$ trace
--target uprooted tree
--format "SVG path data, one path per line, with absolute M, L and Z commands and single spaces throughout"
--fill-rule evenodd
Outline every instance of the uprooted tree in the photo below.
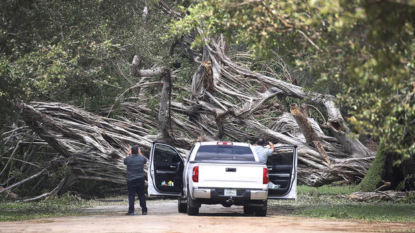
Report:
M 15 192 L 32 200 L 64 192 L 76 182 L 86 186 L 102 182 L 123 183 L 125 179 L 125 166 L 121 163 L 129 145 L 138 144 L 144 148 L 146 156 L 152 142 L 161 140 L 172 144 L 185 154 L 195 140 L 217 140 L 252 141 L 260 135 L 280 145 L 297 145 L 299 149 L 299 180 L 305 184 L 317 186 L 339 180 L 353 181 L 364 176 L 373 160 L 372 153 L 355 138 L 345 123 L 333 96 L 316 92 L 336 93 L 336 100 L 343 105 L 342 111 L 353 126 L 352 130 L 377 141 L 383 139 L 371 169 L 359 186 L 362 190 L 373 191 L 386 187 L 399 190 L 414 189 L 415 82 L 414 69 L 414 4 L 403 1 L 283 1 L 267 1 L 211 0 L 190 2 L 129 0 L 116 2 L 86 1 L 81 3 L 37 1 L 28 3 L 12 0 L 1 2 L 3 30 L 0 57 L 0 111 L 0 125 L 7 123 L 12 127 L 1 127 L 0 193 L 17 198 Z M 239 44 L 224 44 L 221 32 L 228 41 L 237 40 Z M 177 4 L 183 4 L 186 10 L 182 12 L 175 11 Z M 17 108 L 21 111 L 25 124 L 17 116 Z M 251 54 L 260 55 L 261 61 L 253 60 Z M 297 69 L 301 67 L 305 69 L 303 77 Z M 267 54 L 271 61 L 262 60 Z M 170 41 L 162 39 L 167 33 Z M 198 48 L 194 49 L 190 46 L 193 42 Z M 96 106 L 108 106 L 101 110 Z M 173 19 L 174 23 L 166 26 Z
M 198 140 L 225 140 L 253 142 L 259 135 L 277 145 L 298 145 L 299 162 L 298 177 L 300 182 L 313 186 L 319 186 L 341 180 L 352 182 L 361 179 L 368 171 L 374 154 L 353 135 L 335 104 L 333 96 L 306 91 L 301 87 L 248 69 L 234 62 L 227 56 L 225 43 L 222 36 L 211 39 L 207 39 L 200 54 L 196 51 L 192 50 L 199 65 L 189 86 L 175 86 L 176 77 L 169 67 L 161 66 L 150 69 L 142 68 L 139 56 L 135 56 L 131 66 L 131 75 L 138 78 L 138 82 L 120 95 L 134 90 L 140 98 L 135 101 L 125 101 L 106 109 L 102 109 L 101 115 L 93 114 L 67 104 L 51 102 L 32 102 L 28 104 L 17 104 L 27 127 L 16 128 L 3 134 L 3 143 L 8 149 L 3 159 L 7 161 L 0 175 L 4 176 L 11 166 L 20 166 L 21 176 L 9 174 L 3 183 L 1 193 L 11 192 L 21 185 L 58 172 L 64 166 L 65 171 L 56 187 L 51 191 L 26 200 L 33 200 L 63 192 L 77 180 L 82 179 L 105 181 L 116 183 L 125 183 L 126 167 L 122 162 L 130 145 L 137 144 L 144 149 L 144 155 L 148 156 L 153 141 L 163 141 L 172 144 L 185 156 L 192 143 Z M 327 114 L 320 123 L 315 119 L 308 117 L 306 108 L 301 109 L 294 103 L 289 110 L 281 104 L 283 99 L 288 97 L 309 106 L 322 108 Z M 161 87 L 159 107 L 152 109 L 148 108 L 145 92 L 155 86 Z M 41 164 L 32 162 L 40 146 L 49 146 L 54 153 Z M 189 37 L 183 37 L 180 42 L 182 47 L 191 50 L 188 46 Z M 21 159 L 13 158 L 19 150 L 26 154 Z M 159 81 L 149 81 L 151 77 L 159 77 Z M 280 113 L 276 117 L 269 113 Z

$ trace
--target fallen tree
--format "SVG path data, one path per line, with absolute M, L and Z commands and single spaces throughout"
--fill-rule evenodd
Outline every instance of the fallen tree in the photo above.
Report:
M 5 165 L 0 174 L 2 193 L 9 192 L 25 183 L 56 174 L 61 166 L 67 168 L 62 178 L 51 191 L 40 195 L 39 198 L 64 191 L 77 180 L 81 179 L 125 183 L 125 167 L 122 160 L 131 144 L 138 144 L 147 157 L 153 141 L 163 141 L 174 145 L 185 155 L 195 140 L 227 140 L 253 142 L 259 135 L 278 145 L 297 145 L 299 154 L 299 180 L 307 185 L 318 186 L 341 180 L 354 181 L 361 179 L 367 172 L 373 159 L 373 153 L 356 138 L 347 126 L 331 95 L 306 91 L 301 87 L 294 84 L 296 79 L 289 75 L 288 82 L 257 72 L 253 72 L 241 63 L 236 62 L 227 55 L 225 42 L 222 35 L 212 38 L 206 38 L 201 50 L 191 49 L 190 45 L 195 38 L 191 35 L 187 35 L 176 40 L 171 47 L 170 56 L 177 47 L 187 52 L 195 64 L 200 64 L 192 77 L 191 86 L 179 86 L 174 81 L 178 79 L 174 72 L 164 63 L 149 69 L 143 68 L 139 54 L 135 56 L 130 67 L 130 75 L 137 78 L 138 82 L 122 92 L 116 100 L 117 104 L 103 110 L 99 115 L 90 113 L 76 107 L 61 103 L 34 102 L 27 104 L 18 104 L 23 119 L 28 127 L 16 128 L 2 134 L 3 146 L 7 148 L 2 159 Z M 324 110 L 324 131 L 316 120 L 309 117 L 305 108 L 291 111 L 282 104 L 284 98 L 292 98 L 296 101 L 313 105 Z M 181 13 L 174 11 L 161 0 L 159 4 L 160 9 L 176 19 L 181 19 Z M 39 147 L 49 147 L 55 152 L 49 157 L 39 159 L 38 152 Z M 122 101 L 124 95 L 132 90 L 139 95 L 134 102 Z M 152 109 L 148 107 L 146 96 L 151 96 L 152 100 L 159 99 L 158 105 Z M 154 89 L 159 90 L 160 94 L 149 93 Z M 11 174 L 18 169 L 19 175 Z
M 27 126 L 36 133 L 35 137 L 38 143 L 46 143 L 57 151 L 56 157 L 49 161 L 68 167 L 69 171 L 52 191 L 39 196 L 39 198 L 55 194 L 71 185 L 76 179 L 86 179 L 119 183 L 125 183 L 125 168 L 123 161 L 129 147 L 133 144 L 143 147 L 143 152 L 147 157 L 153 141 L 165 141 L 177 147 L 185 155 L 195 140 L 214 140 L 253 141 L 260 135 L 278 145 L 297 145 L 299 157 L 298 181 L 313 186 L 319 186 L 341 180 L 352 182 L 362 178 L 368 170 L 373 159 L 373 153 L 368 149 L 349 131 L 339 110 L 335 105 L 333 96 L 304 91 L 301 87 L 247 69 L 233 62 L 225 53 L 225 44 L 221 36 L 203 47 L 201 64 L 193 76 L 191 87 L 182 87 L 174 85 L 175 76 L 168 68 L 158 67 L 150 70 L 140 69 L 137 55 L 131 66 L 131 75 L 141 78 L 141 81 L 124 92 L 136 89 L 141 95 L 152 87 L 162 86 L 159 108 L 149 109 L 145 101 L 121 102 L 117 108 L 117 115 L 112 114 L 114 106 L 102 110 L 102 116 L 96 115 L 66 104 L 59 103 L 37 102 L 18 105 Z M 324 125 L 329 132 L 328 136 L 314 119 L 308 118 L 305 109 L 288 112 L 279 102 L 286 97 L 290 97 L 325 108 L 328 120 Z M 43 167 L 36 169 L 38 173 L 20 181 L 13 177 L 2 184 L 4 188 L 0 193 L 5 192 L 45 173 L 53 173 L 52 163 L 47 163 Z M 284 113 L 266 122 L 262 121 L 265 113 L 278 109 Z M 143 77 L 163 77 L 163 82 L 148 79 Z M 25 156 L 26 160 L 21 163 L 30 164 L 30 156 Z M 115 115 L 118 119 L 103 116 Z

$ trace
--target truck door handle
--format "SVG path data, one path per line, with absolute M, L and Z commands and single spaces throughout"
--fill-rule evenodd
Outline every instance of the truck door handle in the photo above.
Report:
M 236 172 L 236 168 L 226 168 L 226 172 Z
M 170 168 L 175 169 L 176 167 L 177 166 L 171 165 Z

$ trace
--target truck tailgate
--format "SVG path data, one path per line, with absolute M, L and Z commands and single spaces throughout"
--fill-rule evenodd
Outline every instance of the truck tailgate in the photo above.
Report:
M 263 189 L 263 170 L 266 166 L 259 164 L 228 164 L 199 163 L 199 179 L 198 186 L 204 188 L 230 188 L 253 189 Z

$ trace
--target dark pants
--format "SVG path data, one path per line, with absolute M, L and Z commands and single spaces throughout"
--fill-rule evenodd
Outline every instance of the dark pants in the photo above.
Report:
M 134 213 L 134 208 L 135 194 L 137 193 L 139 197 L 140 203 L 141 209 L 142 207 L 142 212 L 147 212 L 146 202 L 145 191 L 145 183 L 144 178 L 138 178 L 127 182 L 128 191 L 129 195 L 129 208 L 128 212 L 130 213 Z

